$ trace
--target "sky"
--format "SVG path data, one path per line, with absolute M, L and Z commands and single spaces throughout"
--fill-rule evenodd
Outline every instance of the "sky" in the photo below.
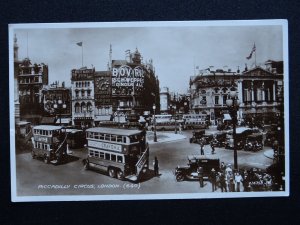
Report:
M 267 25 L 221 26 L 187 26 L 180 23 L 175 26 L 141 26 L 137 25 L 130 27 L 123 27 L 114 25 L 110 27 L 76 28 L 46 28 L 46 25 L 18 27 L 13 30 L 17 37 L 19 49 L 19 60 L 29 57 L 32 63 L 46 63 L 49 68 L 49 83 L 56 81 L 65 81 L 67 87 L 71 85 L 70 76 L 71 69 L 79 69 L 82 65 L 82 48 L 75 44 L 83 41 L 83 64 L 89 68 L 93 65 L 97 71 L 106 71 L 109 58 L 110 43 L 112 47 L 112 60 L 125 60 L 125 51 L 129 49 L 133 53 L 137 47 L 144 60 L 152 59 L 156 74 L 160 82 L 160 87 L 168 87 L 170 91 L 184 93 L 188 90 L 190 76 L 195 75 L 195 68 L 205 69 L 212 65 L 214 69 L 230 69 L 235 72 L 239 66 L 242 71 L 245 67 L 245 62 L 251 68 L 254 64 L 254 56 L 249 60 L 245 59 L 249 55 L 255 42 L 256 50 L 256 64 L 262 64 L 269 59 L 277 61 L 283 59 L 283 35 L 282 26 L 276 25 Z

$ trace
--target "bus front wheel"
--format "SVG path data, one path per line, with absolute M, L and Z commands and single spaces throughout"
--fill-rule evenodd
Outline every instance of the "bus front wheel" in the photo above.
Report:
M 109 168 L 108 173 L 110 177 L 115 178 L 116 176 L 116 172 L 114 168 Z

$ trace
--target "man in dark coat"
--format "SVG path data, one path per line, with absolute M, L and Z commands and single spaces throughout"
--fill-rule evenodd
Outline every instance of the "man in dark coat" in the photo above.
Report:
M 227 192 L 227 188 L 226 185 L 227 187 L 226 183 L 225 176 L 223 172 L 220 172 L 219 175 L 219 179 L 221 191 L 224 192 L 224 191 Z
M 214 168 L 213 167 L 210 174 L 210 178 L 212 186 L 212 192 L 213 192 L 217 189 L 216 184 L 216 172 Z
M 212 149 L 211 154 L 215 154 L 215 139 L 213 139 L 210 143 Z
M 202 139 L 200 141 L 200 154 L 203 155 L 204 155 L 204 143 Z
M 155 176 L 158 176 L 159 174 L 159 169 L 158 160 L 156 156 L 155 155 L 154 164 L 154 172 Z
M 203 188 L 204 187 L 203 174 L 203 167 L 199 166 L 201 167 L 198 167 L 198 174 L 200 187 Z

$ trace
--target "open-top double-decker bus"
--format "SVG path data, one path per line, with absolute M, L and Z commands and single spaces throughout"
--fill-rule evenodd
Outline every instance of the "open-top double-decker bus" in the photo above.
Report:
M 141 173 L 145 173 L 149 167 L 149 148 L 146 139 L 146 135 L 145 131 L 137 130 L 123 129 L 113 128 L 98 127 L 94 128 L 86 129 L 87 140 L 88 156 L 83 161 L 85 168 L 88 169 L 92 166 L 108 173 L 110 177 L 121 179 L 127 179 L 133 181 L 138 181 L 141 177 Z
M 43 158 L 44 162 L 47 163 L 51 162 L 52 164 L 56 164 L 60 163 L 67 154 L 66 152 L 67 146 L 67 137 L 66 133 L 63 128 L 64 127 L 59 126 L 47 125 L 38 125 L 33 128 L 33 133 L 32 142 L 33 146 L 32 151 L 32 157 L 35 158 L 39 157 Z

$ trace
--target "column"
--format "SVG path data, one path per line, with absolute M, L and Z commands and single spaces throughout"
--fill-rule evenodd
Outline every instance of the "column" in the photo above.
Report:
M 254 93 L 253 80 L 251 82 L 251 100 L 253 103 L 254 99 Z
M 276 94 L 275 81 L 273 81 L 273 102 L 276 102 Z
M 240 101 L 241 105 L 239 106 L 243 106 L 244 105 L 243 100 L 243 93 L 242 82 L 240 79 L 237 83 L 238 98 Z M 227 102 L 223 103 L 226 104 L 226 103 Z

